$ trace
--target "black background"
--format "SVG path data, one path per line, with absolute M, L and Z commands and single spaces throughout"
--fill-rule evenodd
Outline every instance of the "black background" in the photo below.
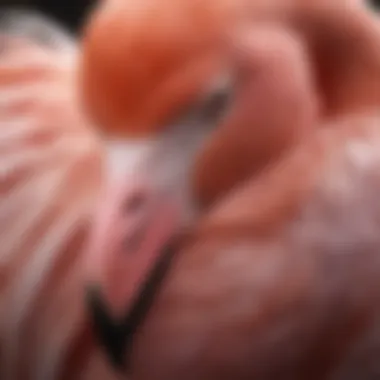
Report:
M 87 15 L 96 3 L 96 0 L 0 0 L 0 6 L 9 7 L 15 7 L 22 6 L 23 8 L 27 7 L 31 9 L 40 11 L 58 21 L 72 31 L 78 31 L 80 28 Z

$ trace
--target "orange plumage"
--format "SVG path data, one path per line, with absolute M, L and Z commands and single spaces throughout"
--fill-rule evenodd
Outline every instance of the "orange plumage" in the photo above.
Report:
M 83 64 L 81 78 L 87 106 L 98 123 L 110 133 L 133 135 L 148 134 L 160 130 L 163 124 L 179 114 L 189 102 L 195 101 L 200 91 L 205 90 L 205 84 L 222 63 L 220 54 L 221 34 L 230 15 L 231 5 L 229 1 L 220 1 L 204 2 L 199 0 L 185 3 L 169 1 L 148 0 L 150 1 L 108 2 L 101 4 L 85 29 L 83 44 L 84 53 L 82 57 Z

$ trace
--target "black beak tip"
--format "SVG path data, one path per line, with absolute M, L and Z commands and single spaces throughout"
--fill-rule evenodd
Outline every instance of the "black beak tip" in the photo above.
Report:
M 130 365 L 133 340 L 141 324 L 147 315 L 150 309 L 161 284 L 164 280 L 176 250 L 175 240 L 166 246 L 162 255 L 148 276 L 133 304 L 120 319 L 116 320 L 111 314 L 102 293 L 101 287 L 96 284 L 92 284 L 87 288 L 86 295 L 86 302 L 90 320 L 93 326 L 93 331 L 109 360 L 116 370 L 125 372 L 131 370 Z
M 116 370 L 123 371 L 126 369 L 125 358 L 125 332 L 123 326 L 110 315 L 105 301 L 101 294 L 99 287 L 95 285 L 96 286 L 89 286 L 86 292 L 86 301 L 88 308 L 90 321 L 91 321 L 96 336 L 105 353 Z

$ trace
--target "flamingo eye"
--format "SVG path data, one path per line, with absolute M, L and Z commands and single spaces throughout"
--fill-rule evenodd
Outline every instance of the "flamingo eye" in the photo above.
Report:
M 231 92 L 227 89 L 223 89 L 209 95 L 201 106 L 201 112 L 204 118 L 211 121 L 216 122 L 223 118 L 231 100 Z
M 198 114 L 200 119 L 210 122 L 216 125 L 219 120 L 223 118 L 231 102 L 233 85 L 232 85 L 230 76 L 225 75 L 216 82 L 197 103 L 197 108 Z

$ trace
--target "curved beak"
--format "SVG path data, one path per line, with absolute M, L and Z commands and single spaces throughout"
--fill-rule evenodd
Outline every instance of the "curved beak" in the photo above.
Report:
M 179 213 L 172 201 L 152 192 L 145 186 L 130 181 L 110 186 L 100 203 L 86 251 L 86 269 L 88 273 L 87 304 L 95 333 L 113 365 L 119 369 L 125 369 L 128 354 L 135 332 L 146 316 L 168 268 L 173 254 L 170 243 L 177 230 Z

